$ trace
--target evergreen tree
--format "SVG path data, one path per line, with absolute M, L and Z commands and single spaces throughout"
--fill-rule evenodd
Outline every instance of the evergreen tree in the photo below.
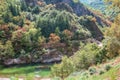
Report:
M 18 5 L 14 2 L 10 2 L 9 5 L 9 9 L 11 12 L 13 16 L 17 16 L 20 15 L 20 6 Z
M 32 11 L 32 13 L 38 14 L 40 11 L 40 10 L 39 6 L 35 6 Z
M 21 0 L 21 10 L 23 11 L 27 11 L 28 10 L 27 5 L 25 1 L 26 0 Z

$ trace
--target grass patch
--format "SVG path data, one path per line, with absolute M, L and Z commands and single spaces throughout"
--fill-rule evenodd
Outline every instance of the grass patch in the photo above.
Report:
M 41 66 L 44 66 L 44 65 L 34 65 L 33 67 L 32 65 L 28 65 L 28 66 L 14 66 L 14 67 L 3 68 L 0 70 L 0 76 L 8 76 L 9 77 L 9 76 L 19 76 L 20 77 L 21 76 L 21 77 L 26 77 L 26 76 L 33 76 L 33 77 L 37 75 L 41 76 L 41 77 L 50 77 L 50 74 L 51 72 L 50 69 L 47 68 L 41 69 L 39 67 Z M 47 65 L 48 66 L 51 67 L 51 65 Z M 46 66 L 46 65 L 45 66 Z

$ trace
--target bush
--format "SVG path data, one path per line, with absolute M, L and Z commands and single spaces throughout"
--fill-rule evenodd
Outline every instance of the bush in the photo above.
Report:
M 104 72 L 105 71 L 101 70 L 99 71 L 99 75 L 104 74 Z
M 63 79 L 71 74 L 75 69 L 73 62 L 70 60 L 69 59 L 69 58 L 65 56 L 65 57 L 62 58 L 62 62 L 60 64 L 56 64 L 51 68 L 52 72 L 52 75 L 56 77 L 57 75 L 57 77 L 61 77 Z
M 111 65 L 106 65 L 105 68 L 106 71 L 109 71 L 111 69 Z
M 99 47 L 98 49 L 97 45 L 93 44 L 88 44 L 82 48 L 80 48 L 82 49 L 74 54 L 76 55 L 73 55 L 71 59 L 74 63 L 76 67 L 78 70 L 82 69 L 86 69 L 91 65 L 96 63 L 96 56 L 99 52 Z
M 103 46 L 100 50 L 99 48 L 99 52 L 96 56 L 96 63 L 101 63 L 107 60 L 108 59 L 107 54 L 106 46 Z
M 90 66 L 89 71 L 90 75 L 92 75 L 96 73 L 97 72 L 96 69 L 97 68 L 91 67 Z

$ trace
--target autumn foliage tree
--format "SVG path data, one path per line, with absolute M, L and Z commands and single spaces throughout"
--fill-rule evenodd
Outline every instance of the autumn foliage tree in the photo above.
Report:
M 69 30 L 65 29 L 62 33 L 62 35 L 61 39 L 62 37 L 61 42 L 65 42 L 66 44 L 70 44 L 69 43 L 73 35 L 73 33 Z
M 72 37 L 73 33 L 70 31 L 66 29 L 66 30 L 63 31 L 63 33 L 66 37 L 70 39 Z
M 60 41 L 60 37 L 53 33 L 51 33 L 49 39 L 49 43 L 50 43 L 54 44 L 59 42 Z
M 26 25 L 25 26 L 21 28 L 22 27 L 18 27 L 18 29 L 12 33 L 12 39 L 14 46 L 15 49 L 18 54 L 23 48 L 26 52 L 28 52 L 29 53 L 33 48 L 38 46 L 38 38 L 41 36 L 40 29 L 36 29 L 32 24 L 28 25 L 30 26 Z
M 11 24 L 7 24 L 9 25 L 0 25 L 0 38 L 1 36 L 0 40 L 6 42 L 5 40 L 10 40 L 12 35 L 12 31 L 16 30 L 15 29 L 15 27 Z

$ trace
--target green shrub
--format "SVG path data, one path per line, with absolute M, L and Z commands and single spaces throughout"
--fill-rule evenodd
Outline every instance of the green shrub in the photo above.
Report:
M 73 71 L 74 73 L 75 68 L 73 63 L 70 59 L 69 61 L 69 58 L 65 56 L 65 57 L 62 58 L 62 62 L 60 64 L 56 64 L 51 68 L 52 72 L 52 75 L 56 77 L 57 75 L 57 77 L 61 77 L 63 80 L 66 76 L 67 78 Z
M 97 68 L 91 67 L 90 66 L 89 71 L 90 75 L 92 75 L 96 73 L 97 72 L 96 69 Z
M 111 69 L 111 65 L 106 65 L 105 68 L 106 71 L 109 71 Z
M 80 51 L 76 52 L 75 55 L 73 55 L 71 59 L 74 63 L 76 67 L 78 70 L 85 69 L 86 69 L 91 65 L 96 63 L 96 56 L 99 52 L 99 49 L 97 45 L 95 44 L 87 44 L 87 45 L 80 49 Z
M 99 71 L 99 75 L 101 75 L 105 73 L 103 72 L 105 71 L 101 70 Z

